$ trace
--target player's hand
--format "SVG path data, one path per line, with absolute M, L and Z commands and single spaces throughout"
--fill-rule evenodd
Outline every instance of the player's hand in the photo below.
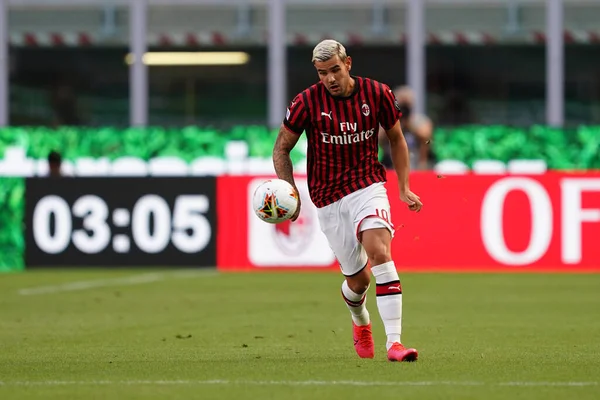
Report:
M 300 213 L 301 207 L 301 198 L 298 190 L 295 186 L 294 189 L 295 189 L 298 201 L 298 205 L 296 210 L 292 217 L 291 218 L 291 222 L 296 221 Z
M 409 190 L 400 193 L 400 199 L 408 205 L 408 208 L 412 211 L 419 212 L 421 209 L 423 205 L 421 201 L 419 196 Z

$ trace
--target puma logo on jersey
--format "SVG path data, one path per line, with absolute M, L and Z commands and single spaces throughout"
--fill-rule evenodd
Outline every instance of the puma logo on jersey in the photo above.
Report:
M 332 111 L 328 112 L 330 113 L 321 112 L 321 116 L 327 116 L 331 121 L 332 119 Z

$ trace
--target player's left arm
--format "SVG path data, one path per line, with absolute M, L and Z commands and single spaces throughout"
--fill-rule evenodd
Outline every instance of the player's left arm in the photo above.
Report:
M 415 135 L 419 141 L 419 168 L 426 170 L 429 156 L 429 144 L 432 138 L 433 132 L 433 123 L 431 119 L 425 115 L 419 114 L 421 115 L 414 115 L 411 122 L 411 128 Z
M 400 107 L 393 93 L 385 84 L 382 93 L 382 101 L 379 115 L 380 123 L 385 130 L 390 143 L 391 156 L 394 167 L 397 174 L 401 200 L 409 205 L 410 209 L 418 212 L 423 207 L 419 197 L 411 191 L 409 182 L 410 166 L 410 157 L 407 143 L 401 128 L 399 118 L 400 114 Z
M 402 132 L 399 121 L 397 121 L 391 128 L 385 131 L 390 144 L 392 161 L 398 177 L 398 181 L 401 192 L 409 190 L 409 181 L 410 165 L 408 145 Z
M 419 197 L 410 190 L 409 178 L 410 170 L 410 159 L 408 147 L 403 133 L 401 129 L 400 122 L 397 121 L 390 129 L 386 130 L 386 134 L 390 142 L 391 156 L 394 167 L 397 174 L 401 200 L 409 205 L 410 209 L 418 212 L 423 207 Z

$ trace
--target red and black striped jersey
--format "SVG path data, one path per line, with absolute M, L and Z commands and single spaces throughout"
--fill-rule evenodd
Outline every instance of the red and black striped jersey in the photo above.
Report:
M 308 146 L 307 163 L 308 183 L 311 199 L 318 208 L 332 203 L 351 193 L 377 182 L 383 182 L 387 179 L 385 169 L 378 159 L 378 131 L 380 125 L 387 130 L 393 127 L 400 117 L 400 108 L 393 93 L 388 86 L 371 79 L 353 76 L 356 84 L 353 93 L 347 97 L 333 97 L 321 82 L 308 88 L 296 96 L 289 106 L 283 123 L 290 131 L 299 135 L 306 131 Z

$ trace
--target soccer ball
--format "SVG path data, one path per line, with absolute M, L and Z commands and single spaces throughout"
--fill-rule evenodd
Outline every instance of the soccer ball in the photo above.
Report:
M 283 222 L 291 218 L 298 208 L 298 195 L 290 183 L 280 179 L 271 179 L 260 184 L 254 192 L 252 203 L 253 209 L 256 215 L 262 220 L 269 223 L 275 224 Z

